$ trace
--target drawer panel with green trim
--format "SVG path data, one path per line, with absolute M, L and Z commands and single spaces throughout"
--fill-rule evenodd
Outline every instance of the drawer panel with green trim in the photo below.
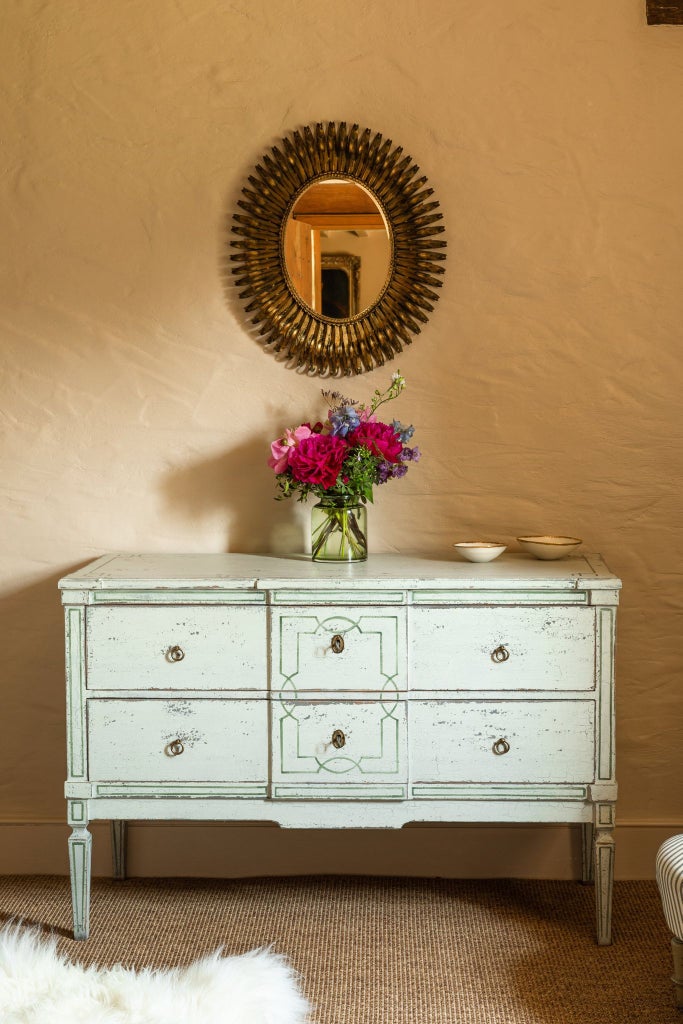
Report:
M 405 701 L 394 698 L 374 701 L 274 700 L 272 704 L 272 780 L 274 797 L 285 797 L 291 793 L 322 799 L 357 798 L 368 799 L 390 797 L 400 799 L 406 795 L 407 774 L 406 713 Z
M 383 608 L 339 607 L 335 608 L 285 608 L 273 610 L 272 639 L 272 687 L 294 698 L 303 691 L 362 691 L 389 692 L 406 689 L 406 633 L 405 608 Z

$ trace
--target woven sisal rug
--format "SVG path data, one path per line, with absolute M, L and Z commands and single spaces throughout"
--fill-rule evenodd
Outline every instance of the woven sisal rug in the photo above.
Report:
M 185 1024 L 303 1024 L 308 1018 L 308 1004 L 301 994 L 293 971 L 284 958 L 266 950 L 256 950 L 240 956 L 223 957 L 219 950 L 183 968 L 137 971 L 119 966 L 110 968 L 84 967 L 58 955 L 56 938 L 44 938 L 36 931 L 12 923 L 0 932 L 0 1020 L 5 1024 L 167 1024 L 171 1021 L 181 1021 Z

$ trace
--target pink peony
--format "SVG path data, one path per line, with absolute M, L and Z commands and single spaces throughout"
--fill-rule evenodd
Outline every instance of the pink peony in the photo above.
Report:
M 335 485 L 348 449 L 346 441 L 338 436 L 319 434 L 312 434 L 289 451 L 289 467 L 295 480 L 308 484 L 318 485 L 327 490 Z
M 294 430 L 286 429 L 284 436 L 271 443 L 271 456 L 268 460 L 268 465 L 278 474 L 285 472 L 289 464 L 290 454 L 301 441 L 310 437 L 312 432 L 309 425 L 303 424 Z
M 378 456 L 391 463 L 400 461 L 403 445 L 393 426 L 376 421 L 368 420 L 361 423 L 354 431 L 350 432 L 347 439 L 350 445 L 355 446 L 363 445 L 368 448 L 373 455 Z

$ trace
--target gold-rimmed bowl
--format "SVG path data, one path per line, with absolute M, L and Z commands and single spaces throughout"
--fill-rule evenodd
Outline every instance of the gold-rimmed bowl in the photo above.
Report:
M 506 550 L 506 545 L 503 545 L 498 542 L 480 541 L 470 541 L 468 542 L 458 542 L 453 545 L 456 550 L 461 555 L 467 560 L 473 562 L 486 562 L 491 561 L 496 558 Z
M 543 535 L 541 536 L 534 536 L 518 537 L 517 540 L 521 548 L 535 557 L 544 560 L 552 560 L 562 558 L 574 551 L 583 541 L 578 538 L 562 536 Z

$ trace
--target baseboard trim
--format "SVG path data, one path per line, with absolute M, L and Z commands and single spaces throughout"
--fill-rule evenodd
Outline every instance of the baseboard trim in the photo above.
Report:
M 264 875 L 355 874 L 439 877 L 502 877 L 570 879 L 579 877 L 581 854 L 579 827 L 559 824 L 415 824 L 400 830 L 357 830 L 331 831 L 283 830 L 266 823 L 231 823 L 135 822 L 129 828 L 129 875 L 141 877 L 256 877 Z M 0 821 L 0 874 L 68 874 L 66 825 L 58 820 L 24 821 Z M 616 828 L 616 879 L 653 879 L 656 851 L 664 840 L 683 831 L 683 822 L 635 820 L 619 822 Z M 112 875 L 109 824 L 95 821 L 90 828 L 93 834 L 93 873 L 100 876 Z

